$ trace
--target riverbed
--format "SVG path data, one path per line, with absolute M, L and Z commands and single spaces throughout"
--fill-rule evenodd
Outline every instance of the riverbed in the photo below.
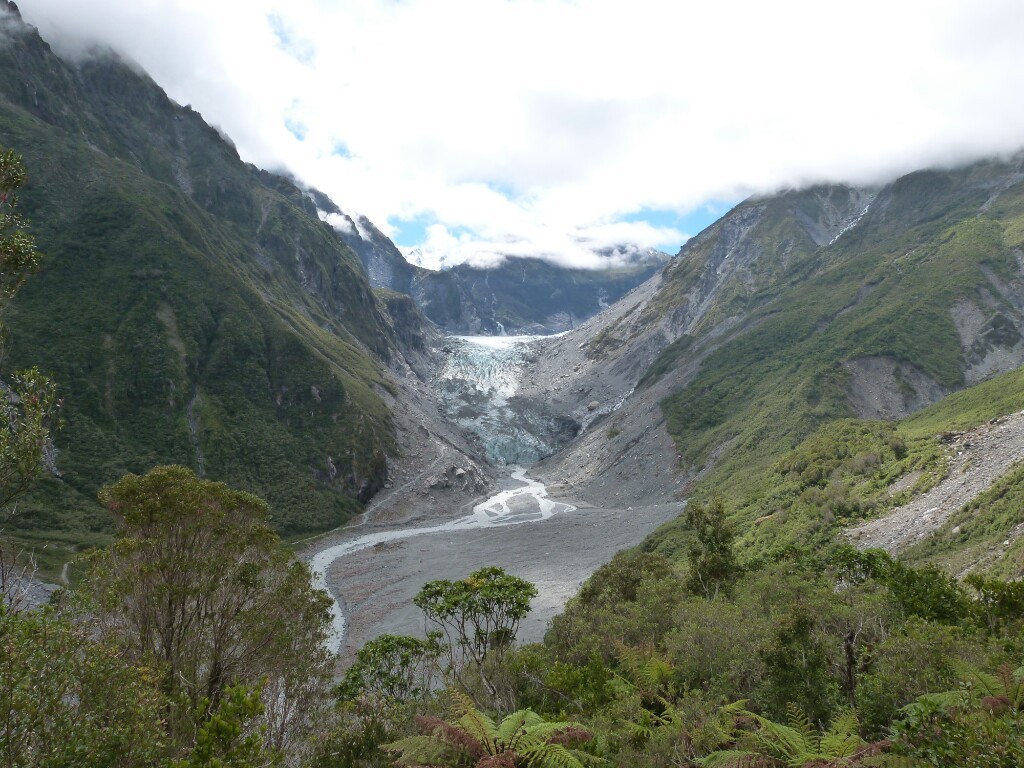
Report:
M 535 584 L 539 593 L 519 631 L 519 642 L 540 641 L 550 619 L 561 611 L 585 579 L 622 549 L 633 546 L 659 525 L 678 516 L 683 506 L 678 503 L 628 509 L 591 507 L 578 502 L 546 517 L 531 509 L 530 499 L 523 495 L 509 499 L 512 509 L 520 508 L 503 524 L 443 528 L 439 526 L 404 531 L 384 531 L 366 535 L 393 534 L 384 539 L 359 537 L 339 544 L 335 560 L 325 554 L 319 561 L 326 582 L 341 601 L 336 610 L 343 613 L 343 640 L 335 645 L 345 660 L 367 641 L 383 633 L 423 635 L 422 616 L 411 600 L 425 582 L 436 579 L 460 579 L 479 568 L 496 565 Z M 345 552 L 346 543 L 353 548 L 362 539 L 365 543 Z
M 540 641 L 550 619 L 559 612 L 587 577 L 622 549 L 635 545 L 659 525 L 677 516 L 683 507 L 678 503 L 646 507 L 592 506 L 569 498 L 549 499 L 547 487 L 516 462 L 534 460 L 551 452 L 545 445 L 561 428 L 542 413 L 509 406 L 530 363 L 529 344 L 537 337 L 459 338 L 447 341 L 448 363 L 436 382 L 438 399 L 451 422 L 476 435 L 493 464 L 511 464 L 498 492 L 474 505 L 468 515 L 456 513 L 442 522 L 410 527 L 343 529 L 320 541 L 307 557 L 317 585 L 333 596 L 331 648 L 339 652 L 344 663 L 367 641 L 383 633 L 423 634 L 422 617 L 411 601 L 428 580 L 460 579 L 481 567 L 498 566 L 535 584 L 539 593 L 519 631 L 519 641 Z

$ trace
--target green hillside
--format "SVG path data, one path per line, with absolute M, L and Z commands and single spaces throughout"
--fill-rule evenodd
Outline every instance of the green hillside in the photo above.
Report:
M 157 464 L 180 463 L 269 499 L 277 530 L 288 534 L 327 529 L 343 522 L 385 482 L 387 453 L 394 451 L 389 412 L 374 389 L 383 386 L 379 362 L 390 355 L 396 340 L 356 258 L 315 215 L 315 208 L 291 182 L 242 163 L 232 147 L 195 112 L 172 103 L 152 81 L 109 55 L 72 67 L 57 58 L 31 28 L 22 28 L 0 52 L 0 143 L 20 152 L 30 175 L 21 203 L 44 257 L 43 269 L 29 280 L 6 316 L 5 372 L 34 364 L 53 375 L 63 396 L 66 425 L 56 437 L 58 477 L 50 476 L 24 501 L 9 528 L 26 537 L 86 540 L 109 529 L 95 502 L 96 489 L 128 472 L 143 472 Z
M 965 385 L 965 370 L 992 349 L 1012 349 L 1020 340 L 1020 246 L 1024 237 L 1024 187 L 1011 181 L 1016 165 L 995 162 L 950 172 L 922 172 L 905 178 L 881 190 L 861 220 L 830 244 L 816 246 L 795 214 L 811 193 L 792 193 L 764 201 L 748 201 L 725 217 L 740 217 L 757 208 L 756 223 L 745 232 L 745 245 L 759 254 L 747 276 L 722 287 L 701 326 L 672 344 L 653 365 L 646 382 L 670 375 L 680 361 L 699 349 L 708 353 L 696 375 L 662 403 L 669 429 L 687 463 L 700 467 L 722 450 L 706 486 L 745 484 L 744 475 L 763 470 L 823 423 L 855 416 L 853 371 L 859 360 L 889 360 L 906 410 L 912 410 Z M 652 305 L 667 312 L 677 308 L 699 278 L 716 233 L 681 254 L 668 272 L 669 281 Z M 987 320 L 967 350 L 952 314 L 958 305 L 976 307 Z M 728 317 L 739 318 L 738 330 L 709 346 L 708 331 Z

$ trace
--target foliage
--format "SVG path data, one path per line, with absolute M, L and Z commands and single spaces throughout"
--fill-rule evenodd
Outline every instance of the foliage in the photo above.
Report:
M 17 211 L 17 192 L 28 178 L 20 159 L 13 150 L 0 148 L 0 307 L 5 306 L 25 281 L 26 277 L 39 268 L 41 255 L 36 248 L 33 238 L 27 232 L 27 223 Z
M 961 572 L 971 567 L 983 569 L 989 575 L 1006 579 L 1018 579 L 1024 575 L 1024 540 L 1015 535 L 1015 531 L 1024 523 L 1024 465 L 1017 464 L 994 482 L 991 486 L 951 514 L 939 529 L 922 541 L 910 547 L 902 556 L 911 564 L 932 563 L 950 571 Z
M 363 696 L 378 698 L 389 704 L 405 702 L 416 699 L 431 689 L 438 657 L 441 652 L 436 636 L 424 641 L 414 637 L 384 634 L 368 642 L 357 652 L 355 662 L 347 671 L 337 690 L 341 699 L 356 700 Z
M 914 411 L 935 399 L 933 383 L 948 390 L 963 387 L 963 369 L 970 363 L 950 310 L 971 302 L 986 312 L 1015 314 L 1012 303 L 1000 297 L 999 280 L 1012 280 L 1018 268 L 1007 232 L 1019 223 L 1024 201 L 1015 186 L 997 207 L 978 215 L 983 201 L 973 184 L 982 178 L 1014 180 L 1016 163 L 993 162 L 955 171 L 912 174 L 885 188 L 884 202 L 867 210 L 854 228 L 829 243 L 816 242 L 813 223 L 829 220 L 826 211 L 838 209 L 823 198 L 844 194 L 843 188 L 818 188 L 747 201 L 689 244 L 667 270 L 658 293 L 648 309 L 653 318 L 693 319 L 685 334 L 650 369 L 676 384 L 662 403 L 668 429 L 687 465 L 706 469 L 694 490 L 706 494 L 725 489 L 727 510 L 733 511 L 735 497 L 744 498 L 765 470 L 821 426 L 855 415 L 850 395 L 853 377 L 861 362 L 880 361 L 890 367 L 898 410 Z M 964 409 L 962 421 L 979 422 L 1014 409 L 995 411 L 979 397 Z M 1004 405 L 1022 402 L 1020 389 L 998 393 Z M 742 264 L 724 272 L 714 272 L 730 253 Z M 715 285 L 715 295 L 706 298 L 707 285 Z M 690 306 L 697 295 L 701 306 Z
M 1024 668 L 1014 670 L 1006 664 L 993 675 L 965 668 L 964 685 L 961 689 L 940 694 L 925 695 L 903 709 L 903 718 L 894 726 L 894 747 L 897 752 L 923 760 L 924 764 L 937 766 L 954 765 L 970 768 L 1015 768 L 1024 762 Z
M 513 643 L 520 621 L 530 611 L 530 600 L 538 594 L 534 585 L 497 567 L 487 567 L 476 571 L 460 581 L 438 580 L 426 583 L 413 600 L 423 613 L 425 623 L 437 631 L 447 666 L 447 673 L 466 690 L 471 690 L 464 672 L 470 669 L 478 674 L 490 696 L 495 697 L 499 693 L 485 671 L 485 660 L 489 656 L 499 663 L 505 651 Z
M 972 607 L 980 622 L 990 633 L 995 634 L 1001 631 L 1008 634 L 1021 629 L 1024 622 L 1024 582 L 1019 581 L 1009 582 L 993 578 L 988 578 L 978 573 L 971 573 L 963 581 L 976 592 Z
M 154 675 L 150 669 L 132 667 L 114 645 L 94 638 L 94 628 L 89 622 L 71 621 L 48 610 L 13 613 L 0 603 L 0 764 L 6 768 L 71 765 L 151 766 L 165 753 L 161 713 L 163 701 L 153 683 Z
M 331 664 L 325 645 L 329 617 L 327 597 L 311 586 L 308 568 L 294 559 L 267 525 L 267 505 L 255 496 L 197 478 L 189 469 L 162 466 L 142 477 L 129 475 L 102 491 L 102 500 L 120 518 L 121 527 L 113 547 L 92 557 L 85 589 L 90 599 L 82 608 L 99 618 L 103 638 L 124 648 L 131 660 L 154 666 L 170 704 L 166 727 L 175 743 L 188 745 L 197 727 L 219 706 L 230 685 L 241 683 L 261 693 L 266 746 L 279 748 L 297 743 L 323 704 Z
M 240 685 L 233 685 L 225 689 L 217 707 L 198 728 L 194 747 L 188 757 L 173 764 L 173 768 L 270 768 L 281 764 L 283 755 L 264 749 L 264 728 L 252 727 L 264 710 L 258 693 Z
M 422 734 L 384 745 L 384 749 L 399 755 L 395 764 L 401 766 L 430 766 L 438 768 L 527 768 L 583 768 L 588 765 L 599 765 L 604 762 L 573 747 L 591 739 L 591 734 L 578 724 L 571 722 L 549 722 L 530 710 L 520 710 L 507 715 L 498 724 L 486 714 L 475 708 L 469 698 L 456 692 L 452 694 L 455 717 L 448 721 L 430 717 L 416 718 Z
M 691 498 L 684 514 L 685 525 L 693 532 L 694 537 L 688 549 L 688 558 L 690 570 L 686 585 L 690 591 L 712 600 L 721 591 L 728 593 L 738 577 L 737 566 L 732 544 L 733 534 L 725 519 L 724 508 L 720 498 L 715 498 L 706 506 Z
M 914 616 L 950 624 L 957 624 L 963 621 L 970 615 L 971 605 L 966 591 L 956 580 L 933 565 L 915 568 L 906 565 L 894 559 L 882 550 L 857 551 L 848 545 L 837 550 L 834 559 L 846 575 L 853 579 L 871 578 L 887 587 L 894 598 L 907 615 Z
M 317 216 L 312 203 L 295 184 L 241 162 L 233 148 L 194 111 L 173 103 L 153 81 L 111 56 L 71 65 L 60 60 L 29 27 L 0 48 L 0 136 L 18 145 L 33 175 L 19 201 L 47 258 L 12 302 L 3 319 L 10 333 L 3 362 L 4 375 L 36 365 L 62 385 L 66 426 L 54 439 L 62 477 L 45 477 L 19 501 L 20 516 L 4 527 L 23 541 L 69 547 L 108 542 L 113 527 L 96 500 L 97 490 L 128 472 L 140 474 L 159 464 L 178 464 L 268 498 L 274 509 L 273 527 L 288 536 L 336 527 L 352 517 L 386 480 L 387 458 L 395 449 L 390 413 L 378 389 L 388 390 L 381 365 L 393 352 L 395 339 L 357 258 Z
M 878 752 L 857 735 L 858 721 L 852 712 L 843 713 L 836 717 L 824 732 L 818 732 L 804 712 L 794 705 L 789 705 L 787 724 L 778 723 L 748 711 L 740 711 L 738 715 L 750 718 L 758 727 L 750 733 L 740 733 L 736 749 L 716 751 L 696 762 L 704 768 L 724 768 L 750 765 L 752 760 L 762 755 L 773 760 L 771 764 L 797 768 L 808 766 L 855 766 L 860 759 Z
M 970 629 L 940 625 L 917 618 L 910 618 L 885 638 L 872 646 L 858 684 L 856 701 L 864 735 L 873 738 L 883 738 L 900 714 L 900 710 L 918 697 L 934 691 L 944 690 L 955 684 L 957 678 L 952 666 L 959 661 L 981 662 L 987 655 L 987 648 Z
M 56 425 L 61 403 L 57 400 L 55 385 L 36 368 L 15 372 L 8 383 L 0 383 L 0 510 L 25 492 L 42 468 L 49 445 L 51 427 Z M 4 310 L 28 276 L 39 269 L 41 256 L 27 230 L 27 223 L 17 211 L 17 192 L 27 178 L 20 159 L 12 150 L 0 148 L 0 313 Z M 4 329 L 0 326 L 0 341 L 4 335 Z

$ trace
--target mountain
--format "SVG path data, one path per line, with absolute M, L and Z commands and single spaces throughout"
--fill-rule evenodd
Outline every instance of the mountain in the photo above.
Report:
M 552 342 L 537 378 L 548 382 L 568 368 L 576 373 L 544 397 L 585 426 L 580 439 L 547 464 L 551 477 L 597 497 L 607 488 L 625 496 L 670 496 L 694 479 L 708 487 L 726 479 L 738 487 L 824 424 L 840 418 L 893 419 L 913 412 L 953 392 L 1024 363 L 1024 155 L 952 169 L 920 171 L 875 188 L 823 186 L 746 200 L 687 244 L 664 270 L 624 300 L 570 335 Z
M 129 472 L 144 472 L 156 464 L 178 463 L 269 499 L 279 531 L 291 535 L 333 527 L 345 521 L 388 481 L 388 462 L 398 449 L 395 420 L 388 404 L 398 390 L 390 370 L 408 368 L 402 349 L 425 344 L 416 309 L 377 299 L 358 259 L 317 216 L 316 204 L 289 180 L 243 163 L 229 141 L 192 109 L 175 104 L 145 73 L 102 50 L 77 64 L 63 61 L 7 3 L 0 13 L 0 143 L 20 153 L 31 177 L 20 198 L 45 261 L 15 299 L 6 316 L 5 372 L 35 364 L 53 376 L 64 399 L 65 426 L 56 436 L 56 473 L 39 485 L 7 527 L 29 535 L 43 530 L 80 542 L 110 529 L 95 500 L 97 488 Z M 388 307 L 407 314 L 396 329 Z
M 373 285 L 412 296 L 425 316 L 447 333 L 463 335 L 499 335 L 550 334 L 569 330 L 612 304 L 649 277 L 667 262 L 668 256 L 657 251 L 634 253 L 621 266 L 598 270 L 576 269 L 556 265 L 539 258 L 507 257 L 500 265 L 484 268 L 463 264 L 439 271 L 429 270 L 409 263 L 391 241 L 365 217 L 345 214 L 322 195 L 314 192 L 313 197 L 326 219 L 337 229 L 339 238 L 359 256 Z

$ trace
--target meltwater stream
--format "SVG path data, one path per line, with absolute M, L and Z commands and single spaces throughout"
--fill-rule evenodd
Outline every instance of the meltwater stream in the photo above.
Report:
M 338 652 L 344 637 L 345 617 L 337 598 L 328 587 L 326 575 L 332 563 L 348 554 L 385 542 L 433 534 L 523 524 L 545 520 L 560 512 L 568 512 L 577 509 L 573 505 L 549 500 L 544 484 L 526 477 L 524 467 L 515 467 L 511 478 L 526 485 L 502 491 L 474 507 L 471 515 L 434 526 L 400 529 L 370 533 L 328 548 L 316 554 L 310 561 L 314 585 L 332 595 L 332 636 L 328 643 L 333 652 Z
M 551 452 L 548 442 L 558 427 L 526 412 L 515 400 L 521 377 L 529 361 L 529 342 L 542 337 L 521 336 L 517 337 L 454 337 L 447 340 L 448 361 L 439 378 L 438 393 L 448 417 L 476 436 L 492 464 L 511 466 L 512 479 L 523 485 L 500 492 L 474 507 L 470 515 L 438 525 L 373 532 L 332 546 L 314 555 L 309 562 L 315 585 L 333 596 L 331 650 L 340 650 L 345 630 L 345 617 L 339 601 L 327 584 L 327 572 L 336 559 L 381 543 L 427 535 L 522 524 L 543 521 L 558 513 L 573 511 L 577 507 L 548 499 L 544 484 L 526 477 L 526 470 L 520 465 L 535 461 Z

